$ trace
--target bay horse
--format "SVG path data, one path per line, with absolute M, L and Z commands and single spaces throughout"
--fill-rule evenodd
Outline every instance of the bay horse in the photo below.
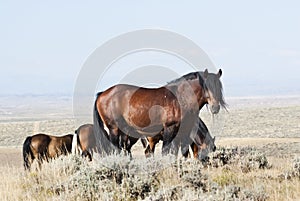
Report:
M 206 160 L 208 153 L 216 151 L 215 138 L 216 137 L 212 137 L 207 127 L 200 117 L 199 117 L 197 122 L 197 127 L 192 132 L 191 137 L 193 138 L 193 142 L 189 145 L 185 144 L 182 145 L 182 155 L 186 158 L 188 157 L 189 153 L 188 145 L 189 146 L 190 146 L 192 150 L 194 158 L 201 160 Z
M 96 141 L 95 136 L 93 130 L 93 124 L 84 124 L 79 127 L 79 128 L 75 130 L 75 133 L 73 138 L 72 147 L 72 153 L 76 153 L 79 151 L 80 151 L 82 156 L 85 157 L 86 157 L 90 160 L 88 161 L 92 161 L 92 157 L 94 152 L 96 152 Z
M 154 136 L 162 131 L 163 145 L 163 154 L 170 153 L 171 144 L 172 140 L 177 136 L 181 139 L 192 141 L 185 137 L 194 128 L 194 123 L 197 119 L 199 111 L 205 104 L 209 104 L 211 112 L 215 114 L 219 112 L 221 106 L 225 108 L 226 104 L 223 98 L 222 89 L 222 84 L 220 80 L 222 73 L 221 68 L 216 74 L 210 73 L 206 70 L 203 72 L 192 72 L 170 82 L 166 85 L 158 88 L 145 88 L 124 84 L 120 84 L 113 86 L 106 90 L 97 94 L 94 106 L 94 130 L 97 141 L 97 146 L 100 153 L 108 154 L 121 149 L 120 136 L 124 136 L 129 135 L 135 138 Z M 105 131 L 104 126 L 108 128 L 109 134 Z
M 189 155 L 189 146 L 191 147 L 193 154 L 194 158 L 202 160 L 206 157 L 208 153 L 213 152 L 216 150 L 215 140 L 215 136 L 213 139 L 207 127 L 203 121 L 199 118 L 198 117 L 197 125 L 191 133 L 190 136 L 192 139 L 192 143 L 190 144 L 181 144 L 182 148 L 181 147 L 183 157 L 187 158 Z M 163 139 L 161 133 L 153 137 L 147 137 L 148 143 L 149 143 L 145 150 L 145 153 L 146 157 L 153 155 L 155 151 L 155 147 L 158 142 Z
M 64 136 L 53 136 L 45 134 L 39 133 L 41 134 L 36 134 L 32 136 L 28 136 L 25 140 L 23 144 L 23 152 L 24 166 L 25 170 L 30 170 L 31 164 L 33 163 L 34 159 L 36 159 L 40 168 L 43 161 L 47 161 L 51 159 L 55 158 L 61 155 L 66 155 L 70 153 L 71 153 L 73 134 L 69 134 Z

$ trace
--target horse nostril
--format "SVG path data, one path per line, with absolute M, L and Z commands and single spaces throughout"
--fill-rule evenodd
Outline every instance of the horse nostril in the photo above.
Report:
M 216 146 L 213 147 L 213 152 L 217 151 L 216 150 Z
M 217 114 L 218 113 L 220 109 L 220 105 L 213 105 L 210 107 L 212 114 Z
M 213 108 L 213 110 L 215 114 L 219 112 L 220 108 L 220 106 L 218 105 L 214 105 Z
M 209 156 L 205 156 L 204 159 L 203 157 L 201 161 L 204 162 L 209 162 L 210 159 Z

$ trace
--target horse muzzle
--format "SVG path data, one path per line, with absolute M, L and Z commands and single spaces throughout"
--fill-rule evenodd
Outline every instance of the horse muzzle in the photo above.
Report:
M 212 105 L 210 108 L 210 109 L 212 113 L 213 114 L 217 114 L 220 110 L 220 105 Z

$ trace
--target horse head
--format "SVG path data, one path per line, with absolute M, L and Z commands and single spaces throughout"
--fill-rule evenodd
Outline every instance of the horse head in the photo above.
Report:
M 203 103 L 207 103 L 209 106 L 210 110 L 212 114 L 217 114 L 219 111 L 221 106 L 222 107 L 226 109 L 226 104 L 224 100 L 223 93 L 222 82 L 221 84 L 220 78 L 222 75 L 222 71 L 223 70 L 219 69 L 218 73 L 214 74 L 215 73 L 209 73 L 207 69 L 203 72 L 200 72 L 200 75 L 203 80 L 203 84 L 202 85 L 204 89 L 204 99 L 202 99 Z
M 216 137 L 212 137 L 208 129 L 202 120 L 199 118 L 197 122 L 197 132 L 194 138 L 194 141 L 195 143 L 198 147 L 198 158 L 201 160 L 206 159 L 208 154 L 211 152 L 212 152 L 216 151 L 215 138 Z

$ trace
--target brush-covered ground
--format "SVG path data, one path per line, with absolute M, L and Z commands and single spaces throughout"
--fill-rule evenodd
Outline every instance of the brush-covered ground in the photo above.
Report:
M 213 136 L 216 136 L 217 151 L 210 154 L 210 161 L 204 164 L 194 159 L 183 159 L 179 156 L 177 160 L 171 156 L 161 156 L 158 148 L 155 157 L 146 159 L 143 155 L 143 149 L 139 141 L 133 148 L 133 160 L 125 156 L 95 157 L 94 162 L 88 162 L 80 157 L 71 155 L 57 159 L 43 165 L 41 170 L 37 171 L 34 167 L 30 173 L 23 171 L 21 147 L 26 136 L 40 132 L 57 135 L 72 133 L 80 124 L 92 122 L 90 117 L 79 120 L 73 118 L 71 104 L 71 100 L 67 98 L 51 100 L 45 99 L 39 107 L 33 105 L 32 97 L 20 104 L 7 99 L 0 106 L 0 200 L 145 200 L 300 200 L 300 97 L 287 97 L 228 99 L 229 107 L 228 113 L 223 111 L 213 119 L 204 108 L 200 115 L 207 125 Z

